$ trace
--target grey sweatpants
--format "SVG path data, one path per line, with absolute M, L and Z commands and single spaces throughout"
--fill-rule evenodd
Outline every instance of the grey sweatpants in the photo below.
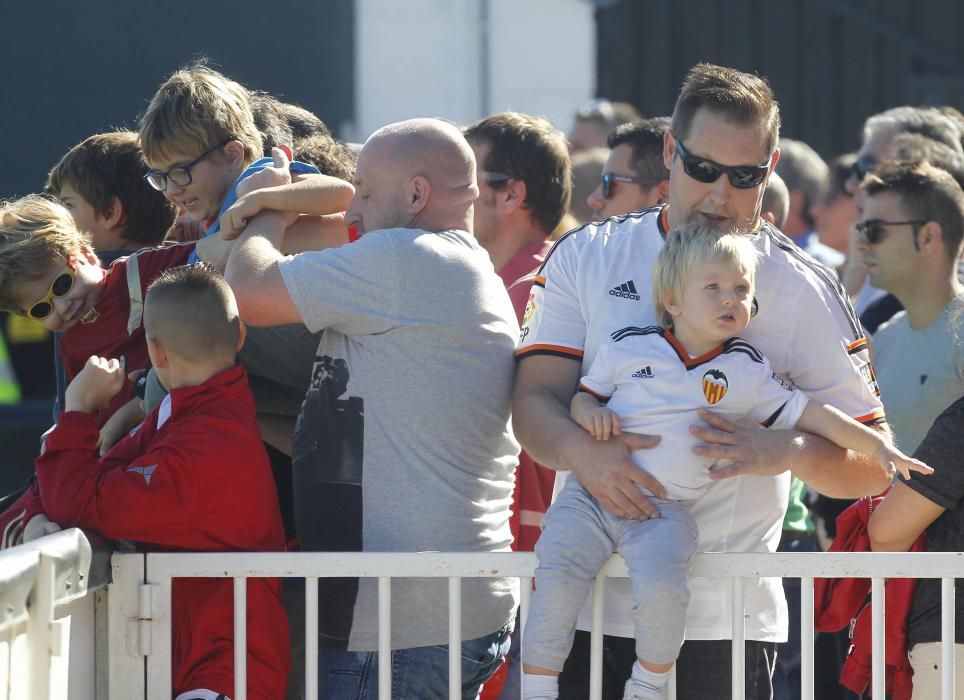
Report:
M 522 650 L 522 662 L 560 672 L 572 646 L 578 614 L 593 585 L 597 573 L 615 551 L 622 555 L 629 571 L 635 602 L 634 615 L 637 656 L 653 663 L 670 663 L 677 658 L 684 636 L 686 610 L 689 599 L 687 576 L 690 560 L 696 549 L 698 528 L 684 502 L 648 498 L 660 510 L 661 518 L 642 521 L 621 518 L 605 510 L 571 475 L 558 498 L 549 509 L 543 522 L 544 530 L 536 546 L 539 563 L 535 577 L 535 588 L 525 629 Z

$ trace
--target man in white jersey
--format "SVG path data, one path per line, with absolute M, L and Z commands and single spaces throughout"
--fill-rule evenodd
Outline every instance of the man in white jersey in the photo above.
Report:
M 672 129 L 665 139 L 664 158 L 670 173 L 669 205 L 586 226 L 562 238 L 545 262 L 533 290 L 522 331 L 513 408 L 515 433 L 538 461 L 572 473 L 603 506 L 618 516 L 640 518 L 658 514 L 637 486 L 641 485 L 660 497 L 665 490 L 630 458 L 631 450 L 655 446 L 659 436 L 628 435 L 597 442 L 569 418 L 567 407 L 579 381 L 608 335 L 619 328 L 656 323 L 651 300 L 651 268 L 669 228 L 688 222 L 703 223 L 721 231 L 756 230 L 755 243 L 763 255 L 757 275 L 756 316 L 744 336 L 767 356 L 775 370 L 817 400 L 828 403 L 866 424 L 884 424 L 863 332 L 831 271 L 817 264 L 759 216 L 764 187 L 778 157 L 779 110 L 768 85 L 761 78 L 725 68 L 699 64 L 688 75 L 674 111 Z M 840 498 L 880 492 L 889 481 L 874 463 L 813 436 L 788 430 L 745 429 L 709 415 L 710 426 L 694 427 L 694 435 L 706 443 L 693 449 L 699 455 L 732 461 L 714 473 L 715 483 L 692 509 L 701 533 L 699 551 L 774 551 L 779 540 L 790 480 L 789 470 L 820 491 Z M 677 666 L 677 697 L 683 700 L 727 697 L 730 684 L 730 607 L 728 581 L 693 579 L 686 638 Z M 775 645 L 786 639 L 786 607 L 779 578 L 746 581 L 745 620 L 748 698 L 769 698 Z M 607 582 L 606 628 L 608 648 L 604 697 L 620 697 L 634 655 L 629 590 L 624 581 Z M 560 679 L 560 698 L 588 697 L 588 634 L 577 633 L 576 644 Z M 588 615 L 583 614 L 579 627 L 588 629 Z

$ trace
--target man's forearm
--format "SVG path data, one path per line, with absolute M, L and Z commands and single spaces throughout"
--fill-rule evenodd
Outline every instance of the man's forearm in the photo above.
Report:
M 232 287 L 254 284 L 263 277 L 267 269 L 283 256 L 280 251 L 284 235 L 283 216 L 277 213 L 266 212 L 254 218 L 236 242 L 229 255 L 225 269 L 225 277 Z
M 566 407 L 549 391 L 534 389 L 521 396 L 517 396 L 513 404 L 513 427 L 516 435 L 526 452 L 537 462 L 552 469 L 570 471 L 576 466 L 570 458 L 576 453 L 578 444 L 582 441 L 593 442 L 591 436 L 572 420 Z
M 255 217 L 237 241 L 228 258 L 224 275 L 235 294 L 242 320 L 246 323 L 256 326 L 268 326 L 299 322 L 300 318 L 285 287 L 278 263 L 285 256 L 279 251 L 290 216 L 274 212 L 266 212 Z
M 881 493 L 891 482 L 877 462 L 871 457 L 842 448 L 831 442 L 820 437 L 807 433 L 792 431 L 786 466 L 792 470 L 793 474 L 820 493 L 833 498 L 855 498 Z

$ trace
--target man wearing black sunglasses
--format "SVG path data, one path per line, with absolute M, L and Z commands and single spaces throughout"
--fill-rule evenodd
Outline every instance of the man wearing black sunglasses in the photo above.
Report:
M 587 198 L 587 202 L 597 218 L 601 219 L 647 208 L 666 201 L 668 197 L 669 173 L 663 162 L 662 149 L 664 134 L 670 127 L 670 118 L 658 117 L 620 126 L 608 136 L 609 156 L 601 174 L 601 182 Z
M 857 249 L 872 284 L 896 296 L 905 309 L 879 328 L 874 336 L 873 349 L 883 402 L 893 420 L 895 443 L 902 449 L 914 451 L 937 416 L 964 393 L 964 346 L 959 338 L 964 329 L 953 319 L 964 290 L 958 278 L 958 261 L 964 229 L 964 193 L 950 174 L 928 164 L 885 163 L 865 179 L 862 188 L 865 198 L 861 220 L 857 224 Z
M 667 234 L 682 223 L 699 223 L 724 232 L 742 230 L 751 235 L 763 258 L 757 273 L 756 316 L 743 336 L 768 356 L 776 371 L 809 393 L 868 424 L 883 425 L 883 412 L 874 390 L 867 346 L 853 311 L 834 278 L 759 215 L 766 180 L 778 159 L 779 110 L 769 86 L 761 78 L 727 68 L 701 64 L 692 69 L 684 82 L 663 147 L 663 162 L 670 172 L 668 205 L 589 225 L 559 241 L 538 275 L 523 328 L 513 406 L 514 429 L 523 446 L 540 462 L 571 473 L 609 512 L 634 519 L 659 516 L 642 491 L 663 495 L 662 486 L 630 459 L 631 451 L 654 446 L 659 436 L 628 435 L 597 442 L 569 419 L 567 408 L 574 389 L 602 342 L 620 328 L 656 324 L 649 272 Z M 716 482 L 694 508 L 702 551 L 774 551 L 777 545 L 788 497 L 790 471 L 816 489 L 841 498 L 879 492 L 890 480 L 877 466 L 811 435 L 737 427 L 705 412 L 694 418 L 694 454 L 732 462 L 712 472 Z M 731 631 L 728 588 L 721 582 L 694 578 L 687 622 L 687 639 L 677 663 L 676 687 L 679 700 L 730 697 Z M 779 579 L 762 578 L 748 583 L 745 596 L 746 698 L 770 698 L 776 644 L 786 640 L 787 612 Z M 626 581 L 611 581 L 606 584 L 603 697 L 619 699 L 635 658 L 632 601 Z M 589 634 L 578 631 L 573 651 L 559 679 L 560 698 L 588 698 Z M 588 630 L 591 619 L 584 608 L 579 629 Z M 729 478 L 753 474 L 761 479 Z

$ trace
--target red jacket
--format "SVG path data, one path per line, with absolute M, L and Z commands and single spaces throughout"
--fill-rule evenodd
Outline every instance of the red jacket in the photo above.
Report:
M 135 429 L 102 458 L 97 457 L 98 424 L 90 413 L 67 412 L 47 439 L 45 450 L 35 464 L 46 514 L 59 525 L 91 528 L 111 539 L 135 540 L 140 551 L 282 551 L 283 529 L 271 469 L 256 424 L 254 403 L 243 367 L 236 365 L 198 386 L 176 389 Z M 233 583 L 231 579 L 176 579 L 172 586 L 173 682 L 175 695 L 188 690 L 206 689 L 233 696 Z M 248 697 L 260 700 L 284 698 L 290 659 L 290 647 L 286 617 L 280 601 L 280 581 L 273 579 L 248 579 Z
M 816 579 L 814 595 L 815 604 L 814 619 L 815 630 L 835 633 L 854 621 L 850 651 L 840 676 L 840 684 L 857 694 L 862 694 L 868 687 L 872 674 L 872 621 L 871 604 L 864 604 L 871 587 L 871 580 L 867 578 Z M 907 656 L 906 620 L 910 611 L 917 583 L 916 579 L 897 578 L 885 581 L 885 664 L 886 693 L 892 693 L 892 700 L 910 700 L 913 686 L 913 671 Z M 884 496 L 862 498 L 845 510 L 836 520 L 837 534 L 828 551 L 842 551 L 851 552 L 870 551 L 870 540 L 867 528 L 871 514 Z M 912 546 L 910 551 L 924 551 L 926 547 L 925 535 L 921 534 Z
M 87 323 L 77 322 L 64 333 L 61 339 L 59 361 L 63 366 L 68 381 L 72 380 L 82 369 L 91 355 L 113 358 L 125 357 L 127 372 L 148 367 L 149 361 L 142 319 L 142 304 L 149 286 L 163 271 L 186 263 L 194 249 L 194 242 L 141 250 L 130 256 L 119 258 L 111 264 L 101 284 L 101 295 L 95 307 L 95 319 Z M 0 515 L 0 550 L 19 543 L 23 528 L 30 519 L 24 515 L 39 512 L 42 508 L 38 484 L 34 481 L 21 496 Z M 134 397 L 134 384 L 126 381 L 124 386 L 103 410 L 96 412 L 98 428 L 102 426 L 118 409 Z

